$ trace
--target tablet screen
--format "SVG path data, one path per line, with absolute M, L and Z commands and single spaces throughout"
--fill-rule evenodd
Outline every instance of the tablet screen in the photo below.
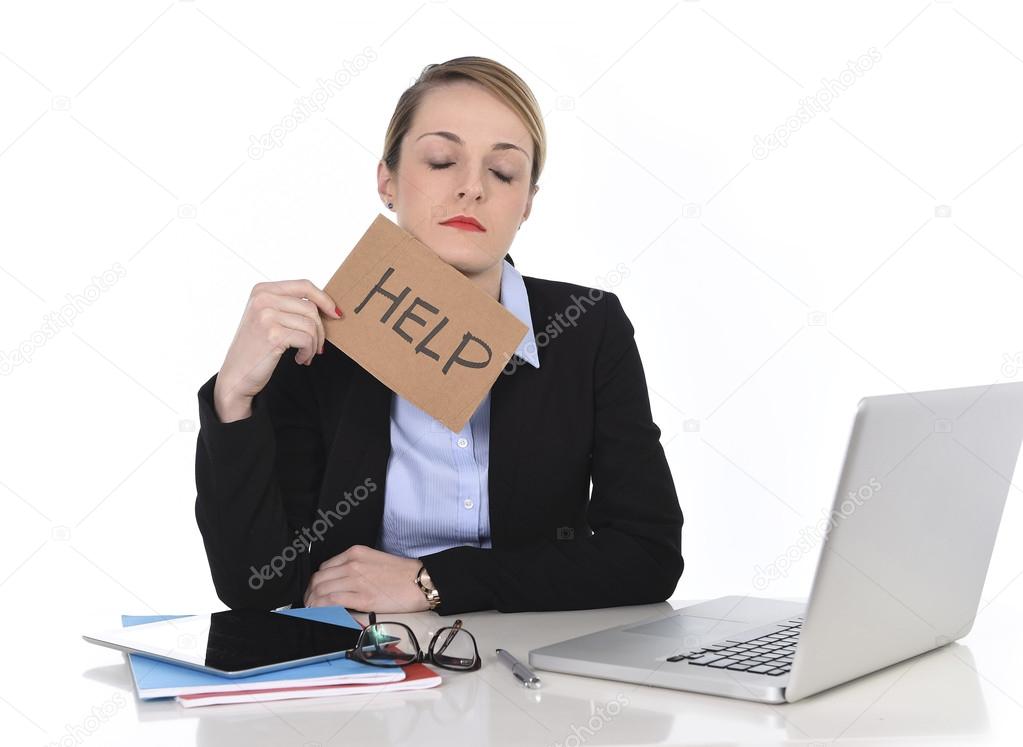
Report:
M 204 615 L 198 615 L 133 626 L 84 637 L 92 642 L 174 661 L 189 666 L 212 669 L 225 673 L 236 673 L 248 670 L 268 670 L 292 663 L 341 656 L 356 645 L 360 630 L 268 611 L 230 610 Z

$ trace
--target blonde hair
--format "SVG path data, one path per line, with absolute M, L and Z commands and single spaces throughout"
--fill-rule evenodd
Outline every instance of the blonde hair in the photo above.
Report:
M 385 135 L 383 162 L 392 172 L 397 173 L 401 144 L 410 127 L 417 109 L 427 91 L 454 81 L 468 80 L 477 83 L 495 95 L 516 113 L 526 127 L 532 140 L 533 152 L 530 187 L 535 188 L 543 168 L 546 152 L 546 132 L 538 103 L 529 86 L 509 68 L 491 59 L 474 56 L 454 58 L 446 62 L 427 65 L 413 85 L 404 91 L 398 101 Z

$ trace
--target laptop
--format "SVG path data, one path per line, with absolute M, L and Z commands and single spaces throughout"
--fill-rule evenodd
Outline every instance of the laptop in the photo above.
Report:
M 530 664 L 541 669 L 768 703 L 793 702 L 960 639 L 972 628 L 1023 437 L 1023 382 L 866 397 L 859 401 L 832 507 L 807 523 L 822 541 L 808 601 L 794 602 L 749 595 L 727 596 L 681 608 L 668 615 L 593 633 L 529 651 Z M 752 586 L 769 587 L 769 576 Z

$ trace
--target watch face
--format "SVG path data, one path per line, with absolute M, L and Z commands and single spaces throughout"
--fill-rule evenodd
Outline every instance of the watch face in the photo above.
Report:
M 415 581 L 430 603 L 432 607 L 435 603 L 434 598 L 439 596 L 439 594 L 433 585 L 429 575 L 424 566 L 422 566 L 416 577 Z

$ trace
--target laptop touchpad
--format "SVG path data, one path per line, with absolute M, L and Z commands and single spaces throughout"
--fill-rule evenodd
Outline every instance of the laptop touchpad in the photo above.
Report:
M 722 638 L 751 627 L 751 622 L 744 621 L 704 617 L 693 615 L 673 615 L 662 619 L 622 629 L 626 632 L 677 639 L 686 636 L 695 636 L 714 635 Z

